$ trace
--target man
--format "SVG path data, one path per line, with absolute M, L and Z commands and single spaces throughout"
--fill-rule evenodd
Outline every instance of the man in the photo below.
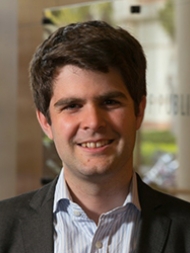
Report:
M 8 200 L 3 201 L 0 205 L 0 253 L 91 253 L 95 252 L 126 253 L 171 253 L 190 253 L 190 204 L 155 191 L 143 183 L 133 169 L 133 152 L 135 141 L 136 131 L 140 128 L 144 113 L 146 101 L 146 82 L 145 78 L 146 62 L 142 48 L 138 41 L 126 31 L 120 28 L 114 28 L 104 22 L 98 21 L 91 21 L 82 23 L 73 24 L 60 28 L 45 41 L 37 50 L 32 60 L 30 68 L 30 78 L 38 121 L 46 135 L 54 141 L 58 153 L 63 163 L 63 168 L 58 178 L 38 191 L 30 193 Z

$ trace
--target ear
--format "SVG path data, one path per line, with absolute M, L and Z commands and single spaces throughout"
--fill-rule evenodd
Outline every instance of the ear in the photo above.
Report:
M 141 101 L 139 105 L 139 109 L 137 117 L 136 128 L 137 131 L 141 126 L 144 116 L 146 105 L 146 98 L 147 97 L 143 96 Z
M 47 136 L 51 139 L 53 139 L 52 129 L 50 124 L 49 124 L 47 119 L 43 113 L 38 110 L 36 110 L 36 115 L 39 123 L 42 129 Z

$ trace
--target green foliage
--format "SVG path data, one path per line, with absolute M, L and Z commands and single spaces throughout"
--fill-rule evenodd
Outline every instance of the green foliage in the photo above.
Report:
M 143 165 L 152 166 L 155 162 L 159 155 L 163 153 L 169 153 L 175 155 L 176 155 L 177 151 L 177 147 L 175 137 L 171 132 L 167 131 L 145 131 L 141 133 L 141 149 L 142 161 Z
M 174 39 L 175 37 L 175 33 L 174 16 L 175 12 L 174 7 L 174 0 L 167 0 L 164 8 L 160 10 L 159 14 L 159 18 L 162 25 L 171 38 Z
M 69 23 L 73 23 L 78 22 L 94 19 L 94 15 L 99 18 L 108 22 L 111 22 L 112 11 L 112 4 L 108 2 L 104 3 L 102 3 L 98 5 L 87 5 L 83 5 L 76 7 L 60 8 L 52 9 L 46 9 L 44 13 L 45 17 L 50 19 L 54 25 L 59 26 L 65 25 Z
M 173 132 L 167 131 L 143 131 L 141 135 L 141 140 L 145 142 L 158 143 L 164 143 L 162 142 L 167 143 L 165 142 L 170 143 L 175 143 L 175 136 L 171 133 Z

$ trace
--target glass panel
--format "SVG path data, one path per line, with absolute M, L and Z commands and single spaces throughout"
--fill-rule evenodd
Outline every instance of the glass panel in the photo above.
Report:
M 157 188 L 167 191 L 176 186 L 175 176 L 178 165 L 176 158 L 177 151 L 176 138 L 176 130 L 175 117 L 178 113 L 179 107 L 179 97 L 177 93 L 176 60 L 175 25 L 174 24 L 174 5 L 172 0 L 148 1 L 119 1 L 114 1 L 92 2 L 88 4 L 80 4 L 61 7 L 50 8 L 44 10 L 43 15 L 44 39 L 51 33 L 59 27 L 69 23 L 74 22 L 96 19 L 104 20 L 113 25 L 117 25 L 127 29 L 131 33 L 140 41 L 145 51 L 148 63 L 147 74 L 147 89 L 148 93 L 147 102 L 147 107 L 143 125 L 138 135 L 135 153 L 135 168 L 146 182 Z M 51 150 L 51 156 L 46 156 L 48 145 L 52 150 L 52 144 L 45 136 L 44 140 L 45 146 L 45 175 L 50 168 L 57 173 L 60 167 L 59 161 Z

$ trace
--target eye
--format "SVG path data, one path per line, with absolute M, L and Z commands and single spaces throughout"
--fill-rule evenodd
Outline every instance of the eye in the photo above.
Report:
M 120 102 L 114 99 L 106 99 L 103 104 L 107 106 L 115 106 L 120 104 Z
M 81 108 L 81 105 L 76 103 L 72 103 L 67 105 L 62 109 L 65 110 L 69 110 L 73 111 Z

